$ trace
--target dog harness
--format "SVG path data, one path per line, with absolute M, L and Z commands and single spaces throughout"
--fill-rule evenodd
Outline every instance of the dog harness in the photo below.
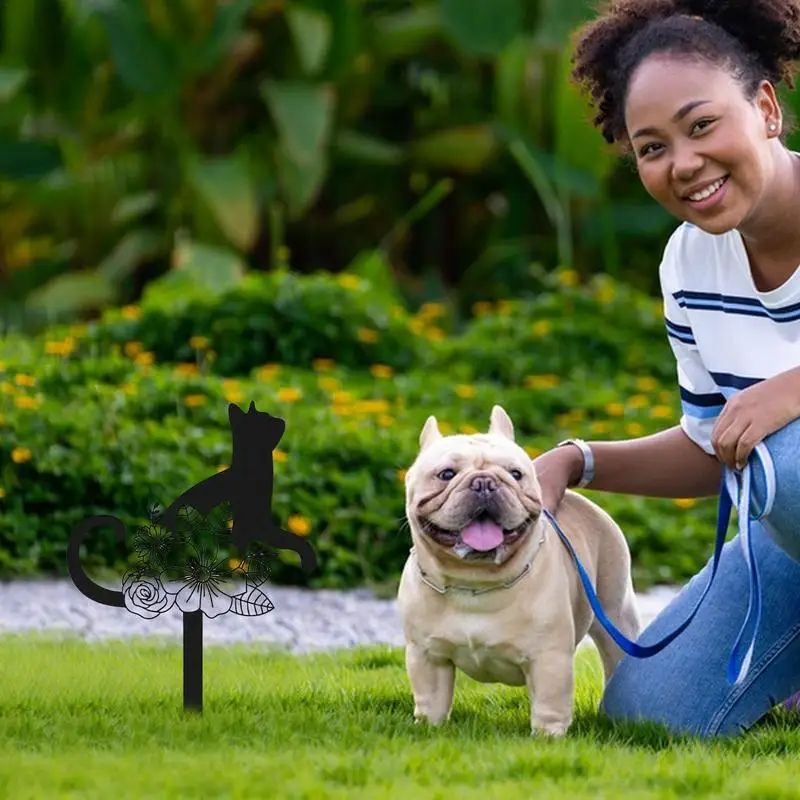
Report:
M 659 641 L 650 645 L 640 645 L 624 636 L 607 617 L 592 586 L 591 580 L 571 544 L 552 514 L 545 508 L 543 512 L 558 534 L 574 561 L 591 606 L 597 618 L 623 651 L 636 658 L 648 658 L 660 652 L 687 628 L 697 613 L 713 582 L 725 540 L 733 505 L 737 507 L 740 542 L 750 577 L 750 597 L 747 615 L 731 652 L 727 673 L 729 683 L 735 685 L 741 684 L 749 671 L 761 617 L 761 601 L 759 575 L 753 552 L 751 533 L 751 520 L 761 520 L 771 512 L 776 492 L 775 469 L 769 452 L 763 443 L 756 446 L 754 454 L 759 458 L 763 467 L 766 484 L 766 495 L 763 509 L 756 514 L 751 514 L 751 493 L 752 475 L 749 461 L 740 472 L 725 467 L 719 498 L 715 547 L 710 578 L 693 611 L 676 629 Z M 745 631 L 753 617 L 753 628 L 749 645 L 743 657 L 740 655 Z

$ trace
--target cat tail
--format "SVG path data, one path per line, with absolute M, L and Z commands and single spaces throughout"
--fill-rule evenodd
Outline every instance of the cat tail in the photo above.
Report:
M 116 607 L 125 607 L 123 592 L 108 589 L 103 587 L 91 580 L 84 570 L 80 558 L 80 549 L 89 532 L 95 528 L 104 525 L 111 525 L 119 542 L 124 544 L 126 532 L 123 522 L 114 516 L 106 515 L 100 515 L 87 518 L 80 522 L 73 530 L 68 543 L 67 554 L 67 562 L 70 575 L 75 585 L 87 598 L 104 605 Z

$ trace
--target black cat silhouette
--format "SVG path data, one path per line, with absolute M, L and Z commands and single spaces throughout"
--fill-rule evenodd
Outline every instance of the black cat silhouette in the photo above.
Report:
M 222 503 L 230 502 L 233 514 L 231 541 L 241 558 L 245 557 L 250 544 L 256 541 L 277 549 L 289 549 L 299 553 L 302 569 L 309 574 L 317 568 L 317 556 L 309 541 L 277 526 L 272 518 L 273 466 L 273 451 L 285 432 L 285 420 L 257 410 L 253 401 L 246 413 L 233 403 L 229 404 L 229 422 L 232 434 L 232 455 L 230 467 L 203 480 L 180 495 L 158 519 L 160 525 L 173 532 L 177 530 L 179 509 L 189 506 L 205 516 Z M 102 587 L 87 576 L 80 561 L 80 548 L 91 529 L 110 524 L 119 542 L 125 542 L 126 530 L 122 521 L 112 515 L 96 515 L 81 521 L 73 531 L 68 544 L 67 558 L 70 575 L 77 588 L 87 597 L 103 605 L 124 607 L 124 593 Z

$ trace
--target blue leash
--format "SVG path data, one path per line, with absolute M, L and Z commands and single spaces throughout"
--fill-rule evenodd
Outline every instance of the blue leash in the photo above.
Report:
M 765 446 L 761 443 L 754 449 L 761 461 L 766 479 L 766 498 L 764 508 L 757 516 L 750 516 L 751 468 L 749 462 L 740 473 L 725 468 L 718 506 L 716 537 L 711 574 L 707 585 L 690 615 L 673 631 L 653 645 L 640 645 L 624 636 L 607 617 L 597 597 L 591 581 L 573 547 L 549 510 L 543 509 L 544 514 L 553 526 L 575 562 L 583 586 L 596 617 L 623 651 L 636 658 L 648 658 L 660 652 L 684 631 L 696 615 L 714 580 L 724 544 L 733 506 L 737 507 L 740 540 L 750 577 L 750 600 L 747 614 L 731 653 L 727 673 L 729 684 L 739 684 L 744 680 L 750 667 L 761 616 L 760 582 L 752 545 L 751 520 L 759 520 L 770 513 L 775 498 L 775 475 L 772 460 Z M 743 659 L 740 655 L 744 633 L 753 615 L 755 620 L 749 645 Z

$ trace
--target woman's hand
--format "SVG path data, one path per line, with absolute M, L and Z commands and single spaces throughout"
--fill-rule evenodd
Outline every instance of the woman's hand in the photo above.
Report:
M 583 471 L 584 462 L 583 455 L 580 449 L 572 444 L 551 449 L 534 459 L 533 464 L 537 479 L 541 488 L 541 499 L 543 507 L 555 516 L 558 508 L 568 487 L 578 482 Z
M 780 374 L 740 391 L 727 401 L 713 428 L 711 442 L 717 457 L 731 469 L 742 469 L 754 448 L 765 438 L 794 420 L 800 417 L 800 367 Z

